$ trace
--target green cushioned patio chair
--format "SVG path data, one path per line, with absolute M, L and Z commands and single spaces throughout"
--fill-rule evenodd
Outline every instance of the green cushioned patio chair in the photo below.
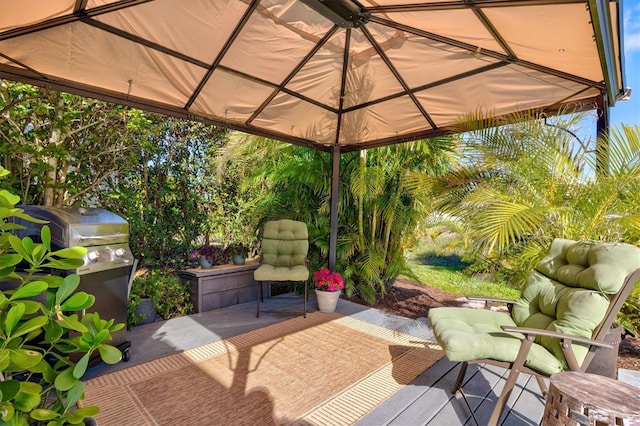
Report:
M 276 221 L 270 221 L 265 224 L 262 243 L 262 258 L 260 266 L 254 271 L 254 278 L 258 283 L 257 318 L 260 314 L 260 304 L 263 300 L 263 282 L 270 283 L 274 281 L 279 282 L 295 282 L 300 281 L 304 283 L 304 315 L 306 319 L 307 307 L 307 282 L 309 278 L 309 272 L 307 266 L 307 255 L 309 247 L 307 225 L 302 222 L 284 219 Z
M 511 369 L 488 424 L 497 425 L 520 372 L 534 375 L 544 395 L 547 387 L 543 378 L 562 371 L 585 371 L 598 348 L 612 349 L 612 344 L 606 342 L 605 338 L 629 292 L 640 277 L 640 248 L 627 244 L 557 239 L 552 242 L 549 252 L 530 274 L 518 300 L 509 302 L 510 313 L 459 307 L 434 308 L 429 310 L 428 317 L 438 341 L 449 360 L 463 362 L 452 392 L 460 391 L 466 402 L 461 386 L 469 363 L 487 363 Z M 504 301 L 500 299 L 485 300 Z

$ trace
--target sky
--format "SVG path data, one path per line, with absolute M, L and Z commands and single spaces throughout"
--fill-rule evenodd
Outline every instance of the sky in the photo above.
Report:
M 610 109 L 611 126 L 622 124 L 631 125 L 640 125 L 640 0 L 623 0 L 623 36 L 625 68 L 625 86 L 632 88 L 631 99 L 626 101 L 619 101 Z

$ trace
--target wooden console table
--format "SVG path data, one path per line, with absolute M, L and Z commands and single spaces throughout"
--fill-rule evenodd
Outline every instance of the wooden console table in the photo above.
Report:
M 259 265 L 259 262 L 248 262 L 243 265 L 237 265 L 229 264 L 216 266 L 210 269 L 193 268 L 177 272 L 181 282 L 189 281 L 191 287 L 190 294 L 192 303 L 196 312 L 203 312 L 224 307 L 256 300 L 258 292 L 257 283 L 252 276 Z M 268 286 L 262 289 L 268 294 Z

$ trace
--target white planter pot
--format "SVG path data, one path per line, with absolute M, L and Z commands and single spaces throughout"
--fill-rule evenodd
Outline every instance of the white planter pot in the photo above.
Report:
M 316 289 L 315 290 L 318 306 L 320 312 L 330 313 L 335 311 L 341 291 L 323 291 Z

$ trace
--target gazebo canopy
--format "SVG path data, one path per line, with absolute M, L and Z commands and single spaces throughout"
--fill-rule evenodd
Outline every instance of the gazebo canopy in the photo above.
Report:
M 556 112 L 566 105 L 582 110 L 613 103 L 624 93 L 620 5 L 617 1 L 595 0 L 387 0 L 37 0 L 0 0 L 0 78 L 22 81 L 180 117 L 185 117 L 323 150 L 339 147 L 340 152 L 447 134 L 461 115 L 484 110 L 498 116 L 522 110 Z

